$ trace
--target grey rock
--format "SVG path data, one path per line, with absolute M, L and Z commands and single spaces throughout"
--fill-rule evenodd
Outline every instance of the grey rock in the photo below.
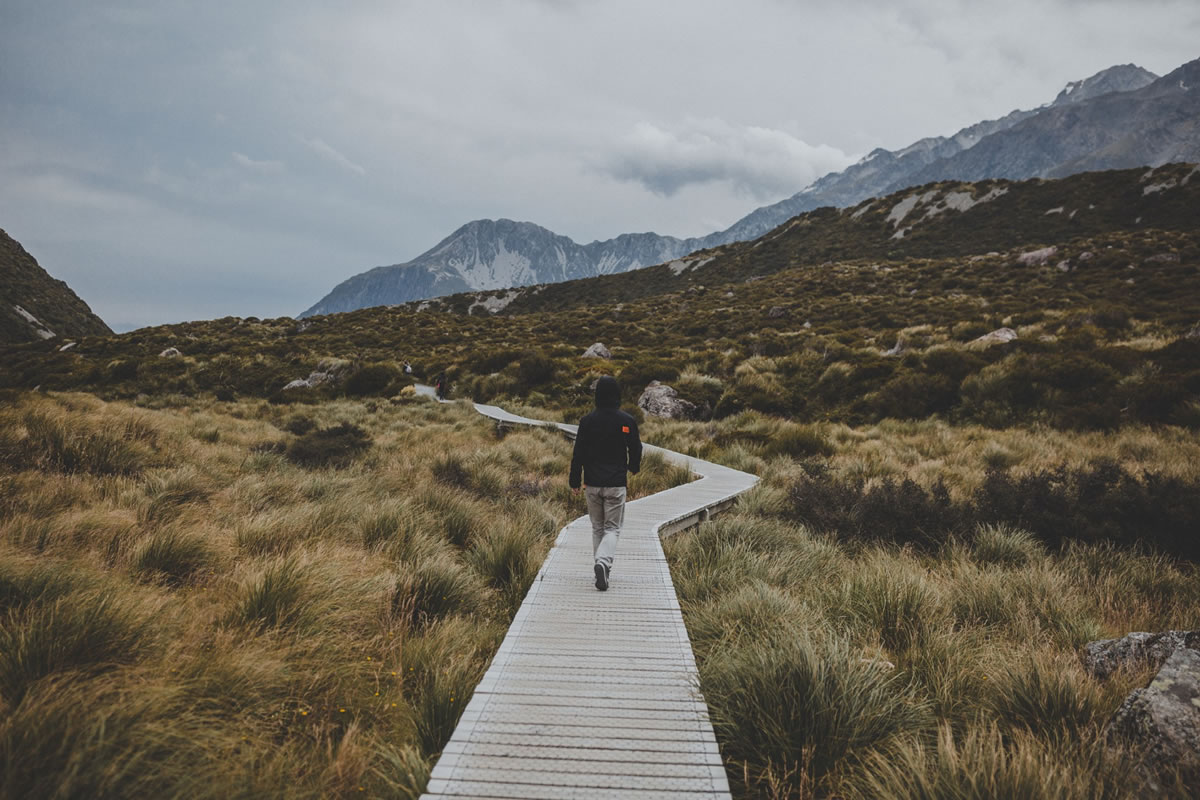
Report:
M 786 310 L 780 306 L 773 306 L 768 311 L 767 316 L 770 318 L 781 318 L 786 316 Z
M 1132 692 L 1118 709 L 1109 725 L 1107 735 L 1110 743 L 1125 742 L 1142 752 L 1151 781 L 1158 776 L 1169 776 L 1177 772 L 1188 785 L 1200 779 L 1200 651 L 1183 647 L 1175 651 L 1165 662 L 1149 686 Z
M 611 353 L 604 344 L 597 342 L 588 348 L 582 355 L 583 358 L 599 358 L 607 360 L 612 358 Z
M 1027 252 L 1020 254 L 1017 258 L 1018 263 L 1024 266 L 1042 266 L 1048 263 L 1058 252 L 1056 246 L 1051 246 Z
M 311 388 L 312 385 L 306 379 L 297 379 L 290 382 L 283 387 L 283 391 L 306 388 Z
M 1200 631 L 1182 631 L 1173 630 L 1159 633 L 1134 632 L 1120 638 L 1089 642 L 1085 645 L 1082 658 L 1084 669 L 1101 679 L 1105 679 L 1121 668 L 1137 668 L 1148 665 L 1158 667 L 1177 650 L 1186 648 L 1200 650 Z
M 638 399 L 637 404 L 647 415 L 669 419 L 694 419 L 701 415 L 701 410 L 695 404 L 681 398 L 673 387 L 661 383 L 655 380 L 650 382 Z
M 181 356 L 181 352 L 175 347 L 170 347 L 160 352 L 159 356 L 163 358 L 177 358 Z
M 1146 263 L 1178 263 L 1180 259 L 1179 255 L 1177 253 L 1167 252 L 1151 256 L 1145 259 Z
M 59 352 L 65 352 L 77 346 L 77 342 L 68 342 L 59 348 Z
M 1188 332 L 1185 336 L 1186 339 L 1196 339 L 1200 338 L 1200 322 L 1190 330 Z
M 1071 269 L 1070 259 L 1062 259 L 1057 265 L 1057 269 L 1061 272 L 1069 272 Z
M 1007 327 L 1006 326 L 979 337 L 971 342 L 975 344 L 982 344 L 987 345 L 999 343 L 1006 343 L 1019 338 L 1017 333 L 1012 329 Z

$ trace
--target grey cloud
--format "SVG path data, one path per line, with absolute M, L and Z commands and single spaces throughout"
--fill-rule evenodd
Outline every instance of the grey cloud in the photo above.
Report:
M 736 126 L 718 119 L 688 121 L 671 131 L 647 122 L 638 123 L 619 143 L 612 154 L 600 160 L 599 169 L 617 179 L 636 182 L 653 192 L 669 197 L 691 184 L 726 182 L 740 192 L 761 200 L 794 193 L 825 173 L 846 167 L 856 159 L 835 148 L 825 145 L 813 146 L 782 130 L 752 126 Z

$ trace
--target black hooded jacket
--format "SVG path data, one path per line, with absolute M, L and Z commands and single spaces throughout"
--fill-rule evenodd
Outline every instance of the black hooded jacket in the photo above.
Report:
M 579 488 L 582 482 L 588 486 L 601 487 L 625 487 L 627 471 L 635 474 L 639 471 L 642 449 L 636 422 L 632 416 L 619 409 L 620 389 L 614 377 L 604 376 L 599 379 L 596 388 L 596 410 L 583 417 L 579 424 L 570 471 L 569 484 L 571 488 Z

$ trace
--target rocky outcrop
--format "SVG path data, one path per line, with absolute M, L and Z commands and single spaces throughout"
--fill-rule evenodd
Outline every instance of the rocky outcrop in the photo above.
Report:
M 1048 263 L 1057 253 L 1057 247 L 1052 246 L 1023 253 L 1017 257 L 1017 262 L 1023 266 L 1042 266 Z
M 1085 645 L 1082 660 L 1086 670 L 1100 679 L 1106 679 L 1118 670 L 1141 668 L 1145 666 L 1159 667 L 1177 650 L 1186 648 L 1200 651 L 1200 631 L 1177 631 L 1173 630 L 1159 633 L 1135 632 L 1120 638 L 1094 641 Z
M 175 347 L 169 347 L 160 352 L 159 357 L 164 358 L 177 358 L 181 356 L 181 352 Z
M 697 419 L 701 413 L 700 408 L 691 402 L 679 397 L 677 392 L 673 387 L 663 384 L 658 381 L 651 381 L 638 399 L 637 404 L 647 415 L 669 419 Z
M 1149 686 L 1132 692 L 1120 706 L 1109 725 L 1108 736 L 1110 743 L 1126 743 L 1143 755 L 1149 778 L 1179 774 L 1185 784 L 1195 785 L 1200 778 L 1200 651 L 1188 648 L 1179 648 L 1167 659 Z
M 1019 338 L 1017 333 L 1012 329 L 1007 327 L 1003 327 L 972 340 L 971 344 L 986 345 L 1005 343 L 1015 340 Z
M 583 358 L 599 358 L 607 360 L 612 358 L 611 353 L 604 344 L 597 342 L 588 348 L 582 355 Z
M 284 391 L 298 389 L 314 388 L 327 383 L 337 383 L 344 377 L 350 366 L 350 362 L 343 359 L 327 358 L 318 362 L 317 369 L 310 373 L 307 378 L 294 380 L 282 387 Z

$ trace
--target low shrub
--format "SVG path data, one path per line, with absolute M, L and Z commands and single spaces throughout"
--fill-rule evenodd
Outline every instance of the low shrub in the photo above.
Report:
M 307 468 L 322 468 L 326 467 L 343 468 L 349 466 L 355 458 L 370 447 L 372 443 L 370 435 L 359 426 L 344 422 L 334 426 L 313 430 L 300 436 L 289 444 L 286 454 L 287 458 L 294 463 Z
M 346 396 L 355 397 L 375 396 L 387 393 L 389 389 L 400 375 L 400 371 L 390 365 L 381 363 L 373 363 L 361 367 L 348 376 L 342 386 Z

